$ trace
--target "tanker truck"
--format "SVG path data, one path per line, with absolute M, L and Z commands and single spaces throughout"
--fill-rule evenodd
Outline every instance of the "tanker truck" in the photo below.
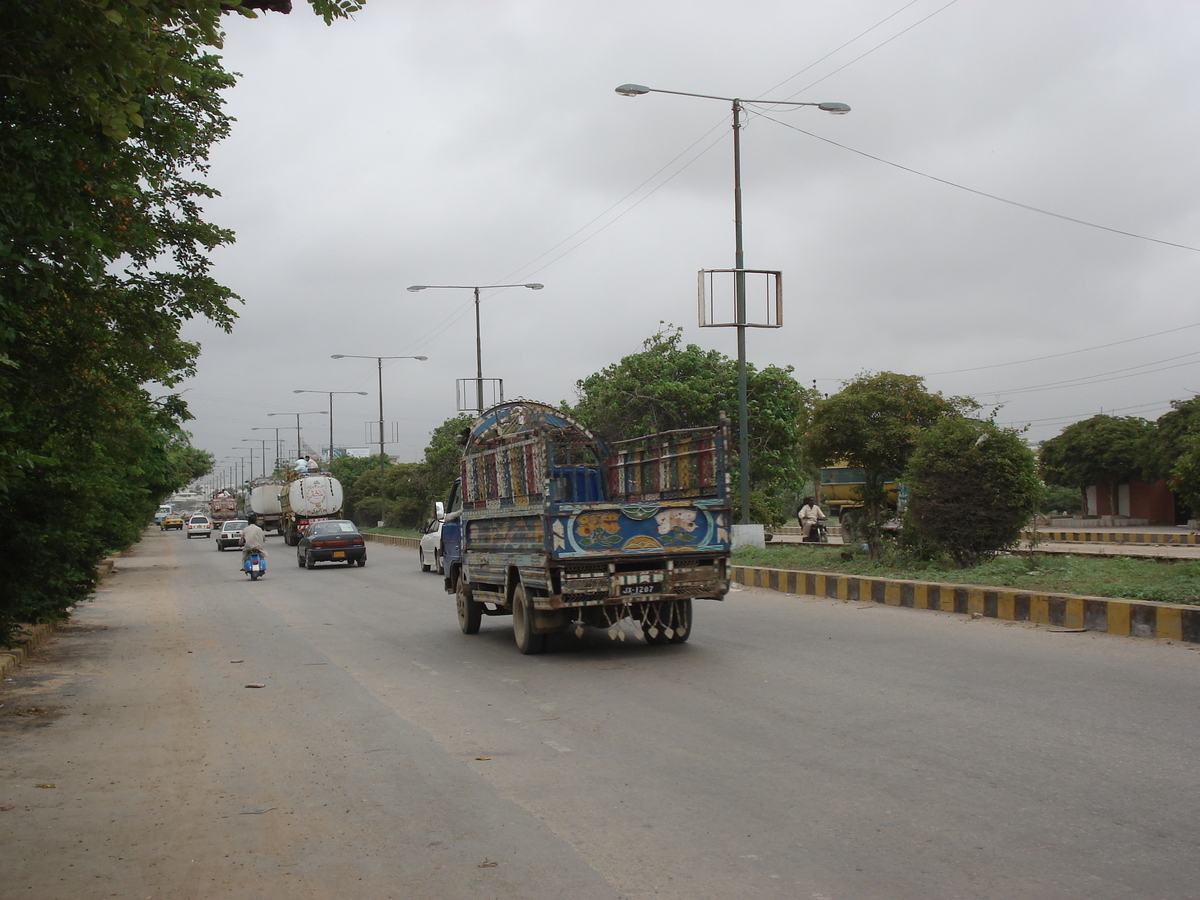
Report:
M 343 492 L 340 481 L 326 473 L 295 474 L 279 489 L 278 496 L 280 511 L 280 530 L 289 546 L 296 546 L 310 523 L 323 520 L 340 518 L 342 514 Z
M 286 482 L 278 478 L 268 476 L 258 478 L 252 482 L 244 501 L 244 509 L 246 516 L 255 515 L 259 526 L 265 531 L 274 529 L 280 534 L 284 533 L 281 516 L 282 512 L 279 494 Z

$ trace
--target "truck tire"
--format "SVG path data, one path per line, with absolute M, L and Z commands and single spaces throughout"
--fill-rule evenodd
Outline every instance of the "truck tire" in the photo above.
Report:
M 480 629 L 483 609 L 483 605 L 472 599 L 471 594 L 460 574 L 456 582 L 456 603 L 458 619 L 461 631 L 465 634 L 470 635 L 477 634 Z
M 533 633 L 533 621 L 532 608 L 522 583 L 518 583 L 514 589 L 511 603 L 515 641 L 519 652 L 525 655 L 541 654 L 544 650 L 546 642 L 546 635 Z

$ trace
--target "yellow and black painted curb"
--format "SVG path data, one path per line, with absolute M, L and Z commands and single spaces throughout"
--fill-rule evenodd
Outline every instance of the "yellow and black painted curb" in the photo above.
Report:
M 1200 644 L 1200 606 L 1059 594 L 1049 594 L 978 586 L 907 581 L 818 572 L 742 566 L 731 566 L 731 579 L 739 584 L 787 593 L 965 614 L 1134 637 L 1148 637 Z
M 1091 542 L 1170 545 L 1200 545 L 1200 536 L 1196 533 L 1169 532 L 1165 533 L 1140 532 L 1071 531 L 1038 529 L 1036 533 L 1038 540 L 1048 542 Z M 1035 532 L 1027 530 L 1022 534 L 1025 540 L 1031 540 Z

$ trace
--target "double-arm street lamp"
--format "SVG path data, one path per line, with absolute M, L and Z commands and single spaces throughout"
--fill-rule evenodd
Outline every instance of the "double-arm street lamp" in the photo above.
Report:
M 334 437 L 333 410 L 333 394 L 354 394 L 363 396 L 367 396 L 367 392 L 363 391 L 321 391 L 296 389 L 293 393 L 319 393 L 328 395 L 329 409 L 328 413 L 329 417 L 329 449 L 328 460 L 332 460 L 333 455 Z
M 327 415 L 327 411 L 306 411 L 304 412 L 268 413 L 267 416 L 294 415 L 296 418 L 297 444 L 297 460 L 303 456 L 301 434 L 300 415 L 317 414 Z
M 380 510 L 379 527 L 384 527 L 386 503 L 385 468 L 384 430 L 385 426 L 384 415 L 382 373 L 382 363 L 385 359 L 389 360 L 398 359 L 412 359 L 425 362 L 428 358 L 424 356 L 373 356 L 338 354 L 334 354 L 330 357 L 335 359 L 348 358 L 373 359 L 377 361 L 379 401 L 379 438 L 381 506 Z
M 625 84 L 615 88 L 616 92 L 625 96 L 636 96 L 652 92 L 726 101 L 732 104 L 734 172 L 735 254 L 735 291 L 738 352 L 739 487 L 742 525 L 749 524 L 749 466 L 746 355 L 746 289 L 743 246 L 740 147 L 741 116 L 746 103 L 769 106 L 813 107 L 837 115 L 842 115 L 851 111 L 847 104 L 838 102 L 802 102 L 786 100 L 743 99 L 657 89 L 637 84 Z
M 481 346 L 480 311 L 480 290 L 522 287 L 533 290 L 542 290 L 545 285 L 538 283 L 527 284 L 504 284 L 475 286 L 457 285 L 412 285 L 406 289 L 411 292 L 417 292 L 428 289 L 449 289 L 470 290 L 474 292 L 477 368 L 477 405 L 478 411 L 481 415 L 484 409 L 483 396 L 483 384 Z

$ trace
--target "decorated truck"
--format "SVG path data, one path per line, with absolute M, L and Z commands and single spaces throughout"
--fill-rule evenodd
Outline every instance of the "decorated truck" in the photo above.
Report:
M 235 496 L 230 490 L 218 490 L 213 495 L 209 504 L 212 522 L 216 527 L 223 523 L 237 518 L 237 501 Z
M 727 425 L 660 433 L 608 445 L 557 409 L 535 402 L 514 400 L 488 409 L 466 434 L 461 473 L 448 498 L 441 539 L 446 592 L 455 594 L 460 628 L 466 635 L 479 632 L 483 616 L 511 616 L 517 647 L 524 655 L 543 651 L 548 634 L 586 626 L 607 628 L 612 637 L 624 637 L 623 619 L 637 624 L 647 643 L 682 643 L 691 636 L 693 598 L 723 599 L 729 588 L 730 516 L 726 477 Z
M 289 546 L 296 546 L 310 523 L 317 521 L 340 518 L 342 514 L 343 492 L 340 482 L 331 475 L 323 473 L 295 474 L 277 491 L 280 509 L 280 530 Z

